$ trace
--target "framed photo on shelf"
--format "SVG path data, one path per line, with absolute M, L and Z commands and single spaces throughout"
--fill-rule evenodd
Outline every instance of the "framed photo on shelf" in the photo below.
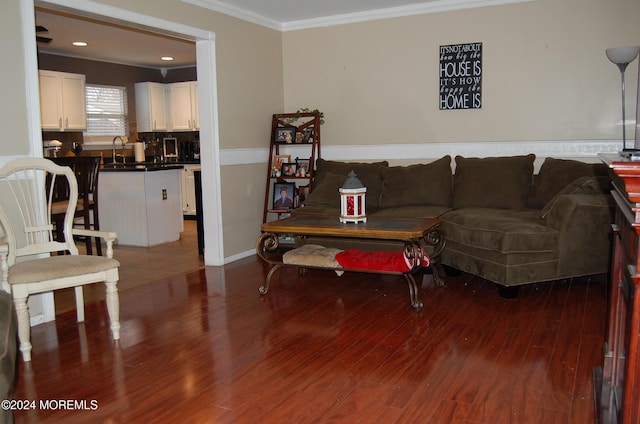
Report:
M 308 159 L 300 159 L 296 158 L 297 169 L 296 172 L 296 176 L 303 177 L 307 176 L 309 174 L 310 164 L 310 158 Z
M 283 177 L 296 177 L 297 165 L 294 161 L 289 163 L 284 163 L 282 164 L 281 175 Z
M 283 182 L 277 181 L 273 183 L 273 187 L 272 210 L 289 210 L 294 208 L 294 201 L 296 194 L 296 188 L 295 183 L 289 182 Z
M 313 134 L 314 127 L 312 126 L 307 128 L 306 128 L 303 135 L 302 143 L 309 143 L 311 142 L 311 138 Z
M 274 155 L 273 165 L 279 170 L 282 171 L 282 165 L 285 163 L 290 163 L 291 161 L 291 156 L 289 155 Z
M 302 204 L 304 201 L 308 196 L 310 192 L 310 188 L 309 184 L 304 186 L 300 186 L 298 189 L 298 198 L 299 204 Z
M 285 127 L 277 127 L 275 130 L 274 139 L 274 143 L 281 144 L 290 144 L 294 143 L 296 136 L 297 128 L 294 126 L 287 126 Z

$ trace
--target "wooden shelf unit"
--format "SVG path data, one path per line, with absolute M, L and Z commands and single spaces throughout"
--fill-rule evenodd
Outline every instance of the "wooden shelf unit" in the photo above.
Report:
M 293 183 L 296 187 L 296 193 L 292 193 L 294 202 L 294 208 L 298 206 L 296 202 L 299 188 L 306 185 L 310 191 L 312 187 L 314 174 L 315 162 L 320 156 L 320 145 L 321 141 L 320 128 L 320 112 L 301 112 L 299 113 L 291 113 L 273 114 L 272 123 L 268 165 L 267 169 L 263 215 L 263 223 L 267 223 L 270 214 L 275 215 L 278 220 L 283 214 L 287 214 L 291 211 L 273 208 L 272 202 L 275 195 L 272 190 L 274 182 Z M 308 170 L 304 176 L 288 175 L 275 176 L 273 170 L 276 165 L 275 157 L 284 153 L 285 150 L 291 157 L 292 162 L 296 158 L 304 160 L 309 159 Z M 277 141 L 277 135 L 281 132 L 295 126 L 295 132 L 290 143 Z M 297 133 L 301 133 L 304 141 L 296 142 Z

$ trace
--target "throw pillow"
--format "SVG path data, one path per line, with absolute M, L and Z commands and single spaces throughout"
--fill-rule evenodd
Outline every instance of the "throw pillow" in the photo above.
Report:
M 321 184 L 327 173 L 342 175 L 344 181 L 351 170 L 356 173 L 357 177 L 367 189 L 366 198 L 366 205 L 367 211 L 373 211 L 379 207 L 379 200 L 381 189 L 381 181 L 379 168 L 388 166 L 388 161 L 383 161 L 370 163 L 356 162 L 347 162 L 326 160 L 319 158 L 316 162 L 316 170 L 314 176 L 314 185 L 317 183 Z
M 608 176 L 608 170 L 606 165 L 602 163 L 586 163 L 574 160 L 550 158 L 546 158 L 540 169 L 539 173 L 534 179 L 530 197 L 528 201 L 529 208 L 542 208 L 562 190 L 577 179 L 584 176 L 595 177 L 604 177 Z
M 453 208 L 458 209 L 468 207 L 477 207 L 507 209 L 522 209 L 526 207 L 531 185 L 535 155 L 530 154 L 525 156 L 474 158 L 467 158 L 456 156 L 456 169 L 453 185 Z
M 340 198 L 339 189 L 346 180 L 346 176 L 336 174 L 329 172 L 327 172 L 321 182 L 315 182 L 312 190 L 303 203 L 306 205 L 330 206 L 340 209 Z
M 385 208 L 407 206 L 433 205 L 442 206 L 450 206 L 452 202 L 452 182 L 451 157 L 448 155 L 431 163 L 406 166 L 386 167 L 381 167 L 380 172 L 382 179 L 382 190 L 380 200 L 380 207 Z

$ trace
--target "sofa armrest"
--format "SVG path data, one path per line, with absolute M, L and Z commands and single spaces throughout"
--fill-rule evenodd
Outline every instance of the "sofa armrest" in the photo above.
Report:
M 609 260 L 611 243 L 610 239 L 611 225 L 614 221 L 615 204 L 610 194 L 566 194 L 558 197 L 546 216 L 547 225 L 559 231 L 559 266 L 558 275 L 565 275 L 570 269 L 572 275 L 586 275 L 607 272 Z

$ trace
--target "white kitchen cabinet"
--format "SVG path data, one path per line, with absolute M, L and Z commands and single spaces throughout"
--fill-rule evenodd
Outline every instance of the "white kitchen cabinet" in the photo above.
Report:
M 198 91 L 198 84 L 196 80 L 189 82 L 173 83 L 167 85 L 168 91 L 170 124 L 169 126 L 172 131 L 194 131 L 199 129 Z
M 85 130 L 87 126 L 85 85 L 86 81 L 85 75 L 51 71 L 39 70 L 41 125 L 42 130 L 65 131 L 80 131 Z
M 181 205 L 182 200 L 180 177 L 181 169 L 165 167 L 147 169 L 143 166 L 132 168 L 124 168 L 120 170 L 101 171 L 99 181 L 99 212 L 101 228 L 116 232 L 118 244 L 145 247 L 178 240 L 184 227 Z
M 137 131 L 141 132 L 164 131 L 169 130 L 167 119 L 166 90 L 165 84 L 149 82 L 135 83 L 135 101 L 136 109 Z
M 183 215 L 190 216 L 196 216 L 196 200 L 195 185 L 194 172 L 201 169 L 200 165 L 183 165 L 184 167 L 181 174 L 182 196 L 182 207 Z

